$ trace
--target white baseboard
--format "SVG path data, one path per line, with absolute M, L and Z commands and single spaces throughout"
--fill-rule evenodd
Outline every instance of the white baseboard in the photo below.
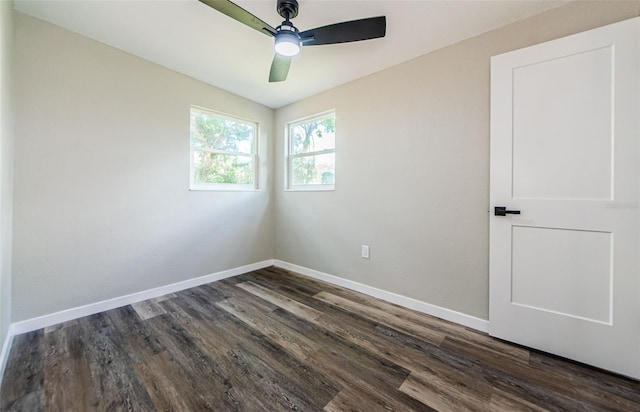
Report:
M 18 322 L 11 324 L 14 335 L 25 333 L 64 322 L 135 303 L 209 283 L 271 266 L 275 263 L 271 259 L 191 279 L 155 288 L 74 308 L 69 309 Z
M 442 319 L 456 323 L 479 331 L 488 333 L 489 325 L 489 321 L 449 309 L 434 305 L 408 297 L 349 280 L 283 261 L 274 259 L 273 264 L 278 267 L 289 270 L 320 280 L 343 287 L 411 309 Z
M 116 298 L 90 304 L 23 321 L 14 323 L 10 325 L 0 353 L 0 384 L 1 384 L 14 336 L 49 326 L 134 303 L 176 292 L 274 265 L 289 270 L 359 292 L 443 319 L 450 321 L 484 332 L 488 332 L 488 321 L 448 309 L 356 282 L 279 260 L 267 260 L 260 262 L 231 269 L 203 276 Z
M 484 332 L 488 332 L 488 321 L 391 292 L 283 261 L 272 259 L 263 261 L 183 281 L 115 298 L 57 312 L 26 320 L 12 323 L 0 354 L 0 367 L 4 370 L 6 359 L 12 343 L 13 336 L 105 311 L 198 286 L 271 266 L 273 265 L 359 292 L 449 321 Z
M 7 364 L 8 359 L 10 350 L 12 345 L 14 336 L 15 334 L 13 330 L 13 325 L 11 324 L 8 329 L 7 334 L 0 353 L 0 386 L 1 386 Z

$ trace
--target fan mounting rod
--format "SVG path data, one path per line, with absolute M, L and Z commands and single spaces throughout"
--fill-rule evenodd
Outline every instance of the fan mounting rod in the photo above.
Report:
M 277 0 L 277 13 L 287 21 L 294 18 L 298 15 L 298 4 L 297 0 Z

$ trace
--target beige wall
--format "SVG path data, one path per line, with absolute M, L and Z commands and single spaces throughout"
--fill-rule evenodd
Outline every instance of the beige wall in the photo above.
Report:
M 16 12 L 15 111 L 16 135 L 15 164 L 13 321 L 18 321 L 272 258 L 274 232 L 271 202 L 270 144 L 273 119 L 273 110 L 34 18 Z M 259 122 L 260 192 L 189 192 L 189 104 L 214 109 Z
M 640 15 L 640 1 L 627 2 L 579 2 L 565 6 L 445 48 L 280 109 L 276 113 L 276 258 L 481 318 L 488 319 L 489 177 L 489 144 L 490 56 L 502 53 Z M 334 192 L 283 192 L 283 132 L 286 122 L 333 108 L 337 111 L 336 188 Z M 370 244 L 371 260 L 360 259 L 360 244 Z
M 12 83 L 11 68 L 13 48 L 13 1 L 0 1 L 0 349 L 5 341 L 11 319 L 11 289 L 12 217 L 12 162 L 13 139 L 12 91 L 11 87 Z
M 175 282 L 273 257 L 486 319 L 488 314 L 488 236 L 489 56 L 640 15 L 640 1 L 572 4 L 460 43 L 277 110 L 273 110 L 25 15 L 16 12 L 15 73 L 15 170 L 13 262 L 13 322 Z M 260 192 L 188 192 L 188 111 L 190 103 L 260 121 Z M 283 132 L 286 122 L 333 108 L 337 110 L 338 134 L 336 191 L 315 193 L 283 192 Z M 11 129 L 5 121 L 8 89 L 3 69 L 2 165 L 2 317 L 8 316 L 7 259 L 11 199 L 9 162 L 4 162 Z M 360 259 L 360 244 L 371 245 L 371 260 Z M 3 68 L 10 48 L 2 47 Z M 3 22 L 12 18 L 3 4 Z

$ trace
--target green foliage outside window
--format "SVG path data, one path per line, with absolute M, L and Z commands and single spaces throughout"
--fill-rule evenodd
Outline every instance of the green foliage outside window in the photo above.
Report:
M 252 184 L 254 179 L 252 159 L 249 157 L 244 157 L 207 152 L 198 151 L 194 151 L 194 182 L 200 183 L 221 184 Z
M 295 185 L 316 184 L 335 184 L 335 115 L 325 117 L 290 125 L 290 154 L 292 158 L 291 166 L 292 178 L 291 183 Z
M 192 170 L 194 183 L 215 184 L 237 184 L 250 185 L 254 183 L 254 157 L 256 128 L 255 124 L 227 118 L 198 109 L 192 108 L 191 113 L 191 129 L 190 138 L 192 150 Z

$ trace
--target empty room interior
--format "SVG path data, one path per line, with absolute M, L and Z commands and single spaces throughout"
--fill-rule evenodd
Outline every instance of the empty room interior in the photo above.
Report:
M 251 0 L 0 0 L 0 411 L 276 411 L 280 410 L 337 411 L 640 411 L 640 1 L 526 0 L 417 0 L 413 1 Z

